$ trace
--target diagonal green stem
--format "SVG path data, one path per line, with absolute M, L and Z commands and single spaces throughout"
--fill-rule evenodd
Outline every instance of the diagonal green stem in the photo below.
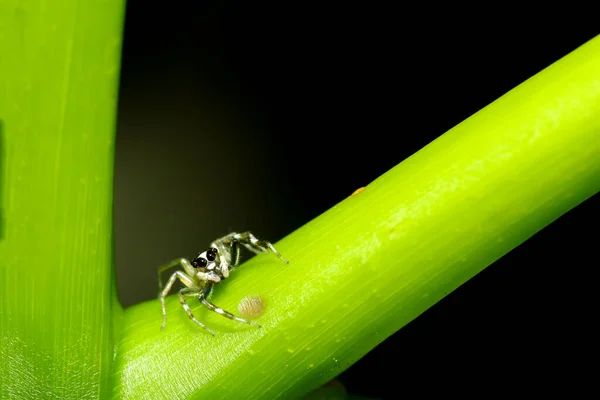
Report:
M 246 263 L 231 280 L 217 288 L 213 301 L 226 309 L 236 310 L 239 299 L 250 293 L 262 296 L 268 305 L 265 315 L 259 319 L 263 329 L 237 325 L 196 305 L 193 310 L 199 318 L 218 332 L 215 339 L 190 322 L 174 296 L 168 300 L 169 324 L 160 332 L 160 304 L 153 300 L 126 310 L 123 336 L 119 344 L 115 397 L 130 399 L 145 398 L 266 398 L 299 396 L 329 380 L 454 289 L 551 222 L 600 190 L 600 37 L 597 37 L 481 110 L 369 185 L 364 191 L 343 201 L 275 245 L 292 264 L 283 266 L 274 256 L 260 255 Z M 375 147 L 364 158 L 378 156 Z
M 0 214 L 1 222 L 0 247 L 0 398 L 39 399 L 49 398 L 72 399 L 96 398 L 102 393 L 110 392 L 110 368 L 113 361 L 117 318 L 121 313 L 116 301 L 112 256 L 112 173 L 116 103 L 124 4 L 123 0 L 64 0 L 49 2 L 26 2 L 15 0 L 0 0 L 0 157 Z

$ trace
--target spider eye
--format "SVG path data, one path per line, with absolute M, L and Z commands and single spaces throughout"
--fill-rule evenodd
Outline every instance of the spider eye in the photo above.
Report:
M 196 257 L 192 262 L 192 265 L 196 268 L 204 268 L 208 265 L 208 261 L 204 258 L 200 257 Z
M 210 261 L 214 261 L 218 252 L 219 251 L 215 248 L 211 248 L 207 250 L 206 254 L 206 258 Z

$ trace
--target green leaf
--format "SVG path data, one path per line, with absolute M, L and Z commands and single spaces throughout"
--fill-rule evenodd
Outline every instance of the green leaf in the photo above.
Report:
M 111 391 L 110 379 L 120 307 L 116 301 L 112 249 L 112 182 L 115 118 L 124 2 L 120 0 L 58 1 L 48 3 L 0 0 L 0 118 L 1 122 L 0 203 L 2 232 L 0 238 L 0 398 L 40 399 L 45 398 L 76 399 L 96 398 Z

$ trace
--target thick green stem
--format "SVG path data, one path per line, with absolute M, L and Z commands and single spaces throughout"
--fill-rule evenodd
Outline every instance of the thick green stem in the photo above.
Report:
M 0 110 L 1 130 L 0 213 L 2 231 L 0 240 L 0 398 L 40 399 L 45 398 L 76 399 L 96 398 L 110 392 L 111 365 L 114 357 L 115 323 L 120 312 L 116 302 L 112 256 L 112 178 L 116 103 L 124 4 L 123 0 L 65 0 L 49 2 L 26 2 L 15 0 L 0 0 Z
M 273 398 L 284 393 L 286 397 L 295 397 L 326 382 L 454 289 L 570 209 L 600 190 L 600 37 L 596 38 L 481 110 L 366 187 L 364 191 L 345 200 L 277 243 L 277 247 L 292 263 L 284 265 L 272 255 L 258 255 L 235 272 L 235 278 L 217 288 L 213 301 L 226 309 L 236 310 L 239 299 L 251 293 L 262 296 L 268 305 L 265 314 L 259 320 L 263 328 L 246 327 L 224 319 L 196 305 L 193 310 L 199 318 L 218 332 L 215 339 L 189 321 L 174 295 L 168 302 L 169 324 L 160 332 L 161 315 L 158 301 L 147 302 L 125 310 L 125 326 L 118 353 L 116 397 L 127 398 Z M 364 157 L 377 157 L 377 148 L 371 148 Z

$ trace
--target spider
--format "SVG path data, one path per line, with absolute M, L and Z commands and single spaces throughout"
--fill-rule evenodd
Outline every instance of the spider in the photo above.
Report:
M 236 316 L 231 313 L 220 308 L 207 300 L 214 286 L 228 277 L 231 271 L 239 265 L 241 249 L 240 245 L 257 254 L 271 251 L 287 264 L 289 263 L 275 248 L 270 242 L 256 238 L 251 232 L 237 233 L 233 232 L 212 242 L 209 248 L 195 257 L 191 262 L 184 258 L 176 259 L 158 269 L 159 295 L 161 303 L 163 318 L 161 329 L 165 328 L 167 318 L 166 313 L 165 298 L 178 278 L 185 287 L 179 291 L 179 299 L 182 306 L 191 320 L 214 336 L 216 334 L 204 324 L 195 318 L 186 302 L 186 297 L 198 297 L 199 301 L 210 310 L 227 318 L 243 323 L 261 327 L 259 324 Z M 184 271 L 176 271 L 170 277 L 163 290 L 161 275 L 164 271 L 179 266 L 183 267 Z

